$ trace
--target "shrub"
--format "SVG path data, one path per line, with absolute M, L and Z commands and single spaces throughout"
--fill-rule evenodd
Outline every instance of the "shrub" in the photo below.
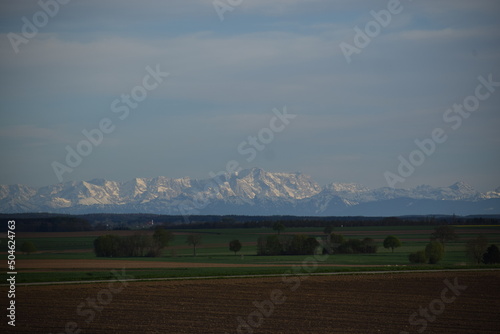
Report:
M 257 248 L 258 255 L 313 255 L 318 245 L 316 238 L 311 238 L 304 235 L 280 236 L 276 235 L 272 235 L 265 238 L 261 237 L 258 241 L 258 250 Z
M 420 250 L 422 251 L 419 251 L 409 254 L 409 261 L 412 263 L 426 263 L 428 259 L 424 250 Z
M 354 252 L 354 251 L 351 246 L 352 245 L 347 242 L 345 242 L 336 248 L 335 249 L 335 253 L 344 254 L 353 254 Z
M 500 251 L 498 247 L 493 244 L 488 247 L 488 248 L 486 252 L 483 256 L 483 262 L 486 264 L 496 264 L 500 263 Z
M 146 256 L 151 257 L 155 257 L 160 255 L 162 247 L 153 237 L 145 235 L 137 234 L 131 236 L 121 237 L 114 235 L 106 235 L 98 237 L 94 241 L 94 251 L 97 257 L 141 257 Z
M 348 254 L 371 253 L 376 253 L 377 249 L 375 242 L 372 238 L 366 238 L 362 240 L 356 239 L 348 239 L 344 241 L 338 247 L 334 248 L 335 253 L 342 254 Z
M 334 247 L 337 246 L 337 247 L 344 243 L 346 241 L 344 236 L 341 234 L 339 234 L 331 233 L 330 238 L 330 240 Z
M 37 251 L 37 249 L 33 242 L 29 241 L 25 241 L 21 246 L 20 250 L 24 253 L 29 255 L 29 254 Z
M 120 246 L 120 237 L 113 235 L 105 235 L 101 236 L 94 240 L 93 245 L 94 243 L 94 251 L 97 257 L 115 257 L 119 256 Z
M 148 257 L 159 257 L 161 254 L 161 248 L 159 247 L 153 247 L 149 249 L 145 256 Z
M 370 238 L 364 238 L 362 241 L 362 248 L 360 249 L 361 253 L 376 253 L 378 248 L 376 244 L 374 239 Z
M 432 241 L 426 246 L 425 250 L 425 254 L 430 264 L 435 264 L 439 262 L 442 258 L 444 254 L 444 248 L 442 244 L 440 242 L 436 241 Z

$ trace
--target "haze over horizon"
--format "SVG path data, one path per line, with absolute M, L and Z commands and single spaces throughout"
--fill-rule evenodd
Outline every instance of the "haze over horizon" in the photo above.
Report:
M 386 171 L 405 180 L 394 184 L 396 188 L 410 188 L 424 184 L 442 188 L 460 180 L 483 192 L 500 187 L 500 3 L 493 1 L 444 0 L 431 2 L 402 0 L 397 8 L 391 8 L 392 1 L 354 1 L 246 0 L 226 11 L 217 13 L 213 0 L 171 1 L 69 1 L 66 5 L 50 0 L 40 1 L 58 5 L 44 8 L 36 1 L 1 2 L 0 73 L 1 77 L 0 150 L 2 161 L 0 184 L 20 184 L 37 187 L 68 181 L 87 181 L 98 178 L 123 182 L 138 177 L 209 178 L 210 174 L 233 168 L 259 167 L 268 172 L 303 172 L 322 185 L 334 182 L 358 183 L 371 188 L 387 187 Z M 398 175 L 399 157 L 414 162 L 413 170 Z M 68 147 L 80 155 L 67 161 Z M 358 50 L 346 57 L 346 44 Z M 38 19 L 37 33 L 29 32 Z M 454 105 L 466 104 L 461 110 Z
M 125 183 L 140 179 L 150 180 L 158 178 L 165 178 L 174 180 L 178 180 L 186 178 L 199 181 L 204 180 L 210 180 L 216 177 L 217 181 L 213 180 L 214 184 L 218 184 L 224 179 L 211 172 L 206 177 L 196 178 L 188 176 L 178 177 L 176 178 L 165 175 L 160 175 L 152 177 L 136 177 L 129 179 L 118 180 L 114 179 L 96 178 L 84 180 L 71 180 L 65 181 L 62 183 L 75 182 L 80 182 L 95 183 L 99 184 L 99 181 L 108 181 L 121 183 Z M 310 178 L 312 182 L 316 183 L 321 187 L 326 187 L 333 184 L 340 185 L 354 185 L 366 187 L 366 185 L 356 182 L 338 182 L 335 180 L 322 184 L 316 180 L 313 176 L 303 173 L 300 171 L 266 171 L 258 167 L 252 167 L 243 169 L 236 173 L 237 175 L 241 175 L 241 173 L 246 173 L 255 170 L 260 170 L 265 173 L 274 174 L 300 174 Z M 500 186 L 492 185 L 489 189 L 483 190 L 479 190 L 472 185 L 459 179 L 449 184 L 437 185 L 421 184 L 415 187 L 400 187 L 395 189 L 413 189 L 422 186 L 430 186 L 436 188 L 447 188 L 462 184 L 473 188 L 479 192 L 494 191 L 500 189 Z M 32 186 L 24 184 L 19 185 L 27 186 L 39 189 L 48 186 L 56 186 L 58 183 L 39 186 Z M 230 173 L 224 172 L 228 175 L 235 174 L 234 172 Z M 387 187 L 387 185 L 383 185 L 379 188 Z M 16 184 L 11 184 L 7 186 L 18 185 Z M 378 188 L 370 188 L 374 190 Z

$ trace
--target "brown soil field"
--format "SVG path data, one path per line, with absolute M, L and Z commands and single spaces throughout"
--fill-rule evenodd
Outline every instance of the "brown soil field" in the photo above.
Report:
M 450 272 L 315 276 L 306 277 L 302 281 L 295 277 L 136 282 L 39 286 L 18 286 L 16 293 L 16 327 L 7 327 L 5 316 L 0 327 L 0 332 L 11 333 L 223 333 L 416 333 L 498 333 L 500 329 L 500 290 L 498 286 L 500 271 Z M 5 296 L 7 287 L 1 286 L 0 293 Z M 4 313 L 6 302 L 2 301 Z

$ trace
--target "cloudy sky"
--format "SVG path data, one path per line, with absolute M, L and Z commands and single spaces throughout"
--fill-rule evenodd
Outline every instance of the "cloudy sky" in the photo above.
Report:
M 45 0 L 45 13 L 37 1 L 15 0 L 0 3 L 0 93 L 1 99 L 0 128 L 1 184 L 22 184 L 40 186 L 66 181 L 104 178 L 117 181 L 156 176 L 207 178 L 210 172 L 223 171 L 230 160 L 244 168 L 259 167 L 268 171 L 302 171 L 322 184 L 333 182 L 356 182 L 372 187 L 387 186 L 387 172 L 396 177 L 395 187 L 412 187 L 423 183 L 441 187 L 462 180 L 483 191 L 500 187 L 500 97 L 500 51 L 500 5 L 499 1 L 441 0 L 401 1 L 309 0 L 220 0 L 215 7 L 213 0 L 108 0 L 60 0 L 56 8 L 53 0 Z M 402 157 L 414 170 L 397 172 Z M 415 140 L 427 142 L 427 154 L 419 153 Z M 447 110 L 466 102 L 471 112 Z M 68 147 L 81 155 L 67 163 Z M 84 129 L 95 135 L 93 145 L 83 134 Z M 278 119 L 285 108 L 289 118 Z M 379 13 L 379 24 L 372 13 Z M 436 128 L 439 136 L 431 139 Z

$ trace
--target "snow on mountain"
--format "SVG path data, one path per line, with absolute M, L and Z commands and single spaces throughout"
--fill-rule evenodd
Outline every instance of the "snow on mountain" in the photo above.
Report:
M 347 200 L 351 203 L 360 203 L 401 198 L 425 199 L 440 200 L 477 200 L 487 198 L 496 198 L 500 196 L 485 197 L 485 195 L 478 192 L 472 187 L 463 182 L 458 182 L 448 187 L 434 187 L 426 185 L 421 185 L 412 189 L 408 189 L 384 187 L 373 190 L 358 184 L 351 183 L 347 184 L 343 183 L 333 183 L 325 187 L 326 190 Z
M 500 187 L 499 187 L 495 189 L 496 190 L 485 192 L 487 193 L 481 194 L 483 199 L 487 199 L 496 198 L 500 198 Z
M 27 186 L 21 185 L 0 185 L 0 210 L 7 212 L 27 212 L 36 209 L 36 205 L 31 202 L 31 198 L 37 193 L 36 189 Z
M 36 193 L 36 189 L 26 186 L 17 184 L 15 185 L 0 185 L 0 200 L 2 200 L 6 199 L 10 197 L 16 197 L 20 199 L 26 198 L 30 198 L 32 196 Z
M 187 177 L 175 179 L 161 176 L 154 178 L 137 178 L 124 182 L 119 182 L 100 179 L 76 182 L 68 182 L 37 188 L 20 185 L 0 185 L 0 212 L 8 213 L 45 211 L 50 212 L 74 213 L 109 212 L 126 213 L 143 212 L 173 214 L 229 214 L 268 215 L 288 214 L 299 215 L 347 215 L 370 214 L 391 215 L 397 213 L 426 214 L 464 212 L 471 210 L 470 214 L 500 214 L 500 187 L 482 194 L 463 182 L 458 182 L 448 187 L 433 187 L 425 185 L 410 189 L 396 189 L 387 187 L 371 189 L 357 183 L 332 183 L 322 187 L 309 176 L 299 173 L 271 173 L 258 168 L 251 168 L 236 173 L 220 175 L 212 179 L 191 179 Z M 488 208 L 482 206 L 487 200 Z
M 257 168 L 251 168 L 232 175 L 236 182 L 236 195 L 250 198 L 263 197 L 275 197 L 282 198 L 301 199 L 313 196 L 321 191 L 321 187 L 308 176 L 298 173 L 269 173 Z
M 344 199 L 346 204 L 350 206 L 355 205 L 359 203 L 369 201 L 376 200 L 371 190 L 365 186 L 354 183 L 333 183 L 325 186 L 325 191 L 335 196 L 339 196 L 340 198 Z

